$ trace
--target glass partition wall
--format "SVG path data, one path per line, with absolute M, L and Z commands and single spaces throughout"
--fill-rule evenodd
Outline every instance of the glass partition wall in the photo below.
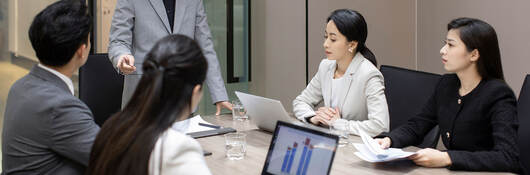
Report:
M 250 68 L 250 15 L 249 10 L 250 4 L 250 0 L 204 0 L 204 4 L 208 19 L 209 26 L 212 33 L 214 45 L 218 57 L 229 98 L 231 100 L 237 99 L 233 91 L 248 92 L 248 84 L 251 79 Z M 212 103 L 209 91 L 205 89 L 203 99 L 200 105 L 199 114 L 213 114 L 216 109 Z M 230 112 L 226 110 L 222 112 Z
M 250 4 L 250 0 L 204 0 L 203 3 L 212 35 L 215 50 L 219 60 L 222 74 L 230 100 L 236 99 L 234 91 L 248 92 L 248 83 L 251 79 L 250 72 L 250 15 L 249 10 Z M 95 27 L 94 29 L 93 46 L 93 53 L 107 53 L 109 31 L 116 0 L 89 0 L 88 2 L 94 14 Z M 203 99 L 199 105 L 198 114 L 205 115 L 209 115 L 214 114 L 216 109 L 212 102 L 208 87 L 205 85 Z M 224 114 L 230 111 L 224 110 Z

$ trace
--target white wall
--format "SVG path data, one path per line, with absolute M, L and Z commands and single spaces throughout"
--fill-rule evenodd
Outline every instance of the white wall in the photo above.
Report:
M 309 80 L 316 72 L 320 61 L 324 56 L 322 46 L 326 18 L 334 9 L 347 8 L 358 10 L 365 17 L 368 24 L 368 34 L 367 45 L 375 54 L 380 65 L 385 64 L 436 73 L 445 73 L 440 60 L 439 50 L 446 35 L 446 25 L 452 19 L 464 16 L 482 19 L 489 23 L 496 29 L 499 39 L 505 78 L 516 94 L 519 94 L 524 76 L 530 72 L 530 22 L 528 22 L 530 1 L 526 0 L 512 0 L 508 2 L 495 0 L 392 0 L 308 0 L 308 62 Z M 258 95 L 281 100 L 290 113 L 292 109 L 291 102 L 305 87 L 305 0 L 261 0 L 252 2 L 252 74 L 253 78 L 250 84 L 250 92 Z
M 266 0 L 262 1 L 252 1 L 252 29 L 252 80 L 249 91 L 254 94 L 280 100 L 290 113 L 292 110 L 292 100 L 306 87 L 305 80 L 305 48 L 306 38 L 305 31 L 305 0 Z M 326 24 L 325 20 L 334 9 L 347 8 L 358 10 L 363 14 L 368 22 L 369 32 L 367 46 L 375 53 L 380 64 L 388 64 L 415 69 L 415 17 L 415 0 L 402 1 L 384 0 L 375 0 L 371 1 L 361 0 L 331 0 L 327 1 L 315 0 L 309 0 L 308 32 L 309 58 L 309 80 L 316 72 L 320 61 L 324 56 L 322 46 L 324 28 Z
M 509 1 L 487 0 L 446 0 L 442 1 L 432 0 L 418 0 L 418 69 L 425 71 L 439 73 L 445 73 L 440 58 L 439 50 L 443 46 L 441 41 L 445 38 L 447 31 L 447 23 L 454 18 L 463 17 L 468 17 L 477 18 L 486 21 L 495 28 L 498 36 L 501 53 L 504 75 L 507 82 L 518 95 L 523 82 L 524 76 L 530 72 L 530 21 L 529 23 L 530 13 L 527 7 L 530 7 L 530 1 L 526 0 L 513 0 Z
M 308 27 L 309 57 L 309 73 L 310 79 L 317 72 L 319 63 L 325 56 L 323 48 L 323 37 L 327 18 L 334 10 L 339 9 L 347 8 L 359 11 L 364 17 L 368 26 L 368 35 L 366 45 L 376 56 L 379 65 L 383 64 L 392 65 L 414 69 L 416 68 L 415 45 L 415 0 L 329 0 L 325 1 L 319 0 L 309 0 L 309 23 Z
M 252 81 L 249 85 L 249 92 L 258 95 L 280 100 L 286 108 L 288 112 L 292 112 L 292 101 L 300 92 L 305 86 L 305 0 L 259 0 L 251 2 L 251 37 Z

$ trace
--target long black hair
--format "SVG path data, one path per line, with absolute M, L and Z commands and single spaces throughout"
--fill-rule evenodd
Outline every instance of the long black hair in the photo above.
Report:
M 458 30 L 461 39 L 466 46 L 468 53 L 476 49 L 478 50 L 480 56 L 477 62 L 477 66 L 478 72 L 482 78 L 486 79 L 491 78 L 499 79 L 504 81 L 504 77 L 502 68 L 500 51 L 496 32 L 492 26 L 482 20 L 470 18 L 457 18 L 448 23 L 447 28 L 448 31 L 453 29 Z
M 366 22 L 363 16 L 358 12 L 354 10 L 348 9 L 339 9 L 332 12 L 330 16 L 327 18 L 327 22 L 333 21 L 340 33 L 345 36 L 349 42 L 354 41 L 358 42 L 357 48 L 357 52 L 359 52 L 372 63 L 377 67 L 377 63 L 375 55 L 367 48 L 365 44 L 367 37 L 368 31 Z
M 203 83 L 206 76 L 207 62 L 199 46 L 191 39 L 183 35 L 170 35 L 159 40 L 147 55 L 143 65 L 143 75 L 130 101 L 124 109 L 110 118 L 103 126 L 93 146 L 87 174 L 122 174 L 133 175 L 148 174 L 148 164 L 151 153 L 159 136 L 170 127 L 176 121 L 187 119 L 188 115 L 184 118 L 176 118 L 192 111 L 191 101 L 194 87 Z

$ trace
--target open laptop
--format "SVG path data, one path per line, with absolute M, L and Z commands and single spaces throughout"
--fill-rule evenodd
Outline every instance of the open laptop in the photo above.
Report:
M 246 109 L 251 121 L 259 128 L 266 131 L 273 132 L 277 121 L 282 121 L 300 124 L 303 125 L 303 122 L 298 121 L 295 117 L 290 117 L 284 108 L 280 101 L 253 95 L 240 92 L 236 91 L 235 93 L 241 102 L 244 108 Z
M 262 175 L 277 174 L 294 174 L 298 175 L 315 174 L 329 174 L 337 148 L 339 136 L 323 132 L 305 127 L 284 122 L 278 120 L 268 152 L 262 172 Z

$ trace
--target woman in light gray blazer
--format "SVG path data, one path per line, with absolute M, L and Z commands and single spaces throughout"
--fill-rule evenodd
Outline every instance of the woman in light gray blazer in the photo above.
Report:
M 376 67 L 377 63 L 374 55 L 365 45 L 367 34 L 367 25 L 362 15 L 354 10 L 345 9 L 341 9 L 333 12 L 327 20 L 328 22 L 326 27 L 324 47 L 327 57 L 320 63 L 318 71 L 306 88 L 293 102 L 295 116 L 302 121 L 324 126 L 333 126 L 339 129 L 345 129 L 348 125 L 349 133 L 359 135 L 359 129 L 372 136 L 389 130 L 389 117 L 387 104 L 384 92 L 384 82 L 382 74 Z M 324 106 L 314 111 L 314 107 L 324 100 Z

